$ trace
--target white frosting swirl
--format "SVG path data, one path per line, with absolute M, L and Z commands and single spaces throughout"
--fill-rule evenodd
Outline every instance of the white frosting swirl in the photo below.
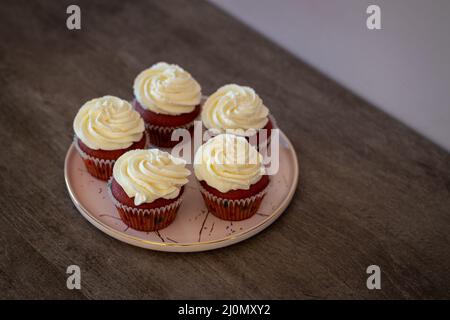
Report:
M 177 65 L 161 62 L 154 65 L 150 68 L 143 71 L 136 77 L 133 88 L 136 99 L 142 106 L 156 113 L 172 115 L 178 115 L 194 111 L 195 106 L 199 104 L 201 100 L 201 88 L 198 82 L 186 71 Z
M 139 113 L 135 111 L 130 103 L 117 97 L 111 96 L 106 96 L 94 99 L 87 102 L 80 108 L 74 120 L 73 125 L 76 136 L 86 145 L 90 148 L 96 150 L 111 150 L 124 149 L 130 147 L 133 143 L 141 140 L 145 131 L 144 122 Z
M 230 134 L 221 134 L 209 140 L 198 149 L 195 155 L 194 162 L 194 166 L 195 174 L 198 180 L 204 180 L 207 184 L 223 193 L 233 190 L 243 189 L 248 190 L 252 184 L 258 182 L 265 173 L 265 168 L 263 164 L 263 157 L 254 147 L 250 145 L 244 137 L 240 137 Z
M 253 134 L 252 130 L 245 132 L 250 129 L 258 130 L 264 128 L 268 121 L 268 116 L 269 110 L 263 103 L 261 99 L 251 87 L 241 86 L 234 84 L 229 84 L 220 88 L 212 95 L 204 103 L 201 115 L 202 120 L 206 128 L 211 129 L 217 129 L 221 132 L 228 131 L 238 135 L 249 136 Z
M 187 178 L 190 174 L 189 170 L 185 168 L 186 163 L 183 159 L 174 157 L 168 153 L 157 149 L 149 149 L 145 150 L 132 150 L 127 152 L 117 159 L 113 168 L 113 177 L 124 190 L 130 198 L 134 197 L 134 204 L 139 205 L 143 203 L 150 203 L 159 198 L 170 199 L 176 198 L 179 194 L 181 187 L 189 182 Z

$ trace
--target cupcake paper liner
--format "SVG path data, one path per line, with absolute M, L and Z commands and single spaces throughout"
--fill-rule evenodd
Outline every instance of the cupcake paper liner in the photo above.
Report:
M 78 142 L 78 138 L 75 134 L 74 139 L 74 144 L 78 152 L 84 163 L 87 170 L 92 176 L 101 180 L 106 181 L 112 176 L 113 168 L 115 160 L 111 160 L 94 157 L 85 153 L 79 146 Z M 149 138 L 148 133 L 145 132 L 146 139 L 145 148 L 149 146 Z
M 177 129 L 185 129 L 189 130 L 192 135 L 192 131 L 194 124 L 194 120 L 185 125 L 177 127 L 173 127 L 159 126 L 151 124 L 146 123 L 145 126 L 150 139 L 150 143 L 159 147 L 171 148 L 178 144 L 181 141 L 172 141 L 171 139 L 173 131 Z
M 108 193 L 116 208 L 123 222 L 128 226 L 136 230 L 148 232 L 162 229 L 168 226 L 175 220 L 177 212 L 183 200 L 183 196 L 180 196 L 177 200 L 166 206 L 152 209 L 143 209 L 131 207 L 123 204 L 114 197 L 111 190 L 111 184 L 112 178 L 108 182 Z
M 101 180 L 107 181 L 110 177 L 112 175 L 112 171 L 115 160 L 111 160 L 98 158 L 91 156 L 85 153 L 79 146 L 78 142 L 78 138 L 74 135 L 74 144 L 76 148 L 84 163 L 87 170 L 92 176 Z
M 233 200 L 222 198 L 212 194 L 205 189 L 200 185 L 200 191 L 205 203 L 208 210 L 217 217 L 224 220 L 228 220 L 235 221 L 244 220 L 249 218 L 255 214 L 259 208 L 264 197 L 267 191 L 267 187 L 263 190 L 255 195 L 251 197 L 240 199 Z

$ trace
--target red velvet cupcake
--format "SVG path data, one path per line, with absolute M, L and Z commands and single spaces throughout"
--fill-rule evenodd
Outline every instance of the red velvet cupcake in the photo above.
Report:
M 74 142 L 77 149 L 84 162 L 89 173 L 96 178 L 106 181 L 110 178 L 115 160 L 127 151 L 137 149 L 145 148 L 147 144 L 147 138 L 145 132 L 144 121 L 128 102 L 119 98 L 111 96 L 105 96 L 87 102 L 82 106 L 75 117 L 73 125 L 75 133 Z
M 192 133 L 194 122 L 200 112 L 201 88 L 197 81 L 186 71 L 176 65 L 170 65 L 164 62 L 160 62 L 141 72 L 135 79 L 133 88 L 135 97 L 133 104 L 135 108 L 141 115 L 145 122 L 146 129 L 149 135 L 151 143 L 160 147 L 172 147 L 180 142 L 172 140 L 172 133 L 177 129 L 185 129 Z
M 200 181 L 200 190 L 208 210 L 216 216 L 225 220 L 242 220 L 247 219 L 254 215 L 258 210 L 265 195 L 267 187 L 269 183 L 269 178 L 266 174 L 261 155 L 245 138 L 229 134 L 221 134 L 209 140 L 197 150 L 194 161 L 194 168 L 197 179 Z
M 113 176 L 110 181 L 108 190 L 116 208 L 123 222 L 131 228 L 141 231 L 155 231 L 166 227 L 172 223 L 181 204 L 184 190 L 184 185 L 188 182 L 189 170 L 185 168 L 185 161 L 157 149 L 149 149 L 147 150 L 133 150 L 124 154 L 116 161 L 113 171 Z
M 258 148 L 265 145 L 269 145 L 270 141 L 271 131 L 274 127 L 274 123 L 269 116 L 269 111 L 261 99 L 252 88 L 233 84 L 229 84 L 220 88 L 205 101 L 201 115 L 202 121 L 204 125 L 207 129 L 213 129 L 220 133 L 229 133 L 245 137 L 250 143 Z

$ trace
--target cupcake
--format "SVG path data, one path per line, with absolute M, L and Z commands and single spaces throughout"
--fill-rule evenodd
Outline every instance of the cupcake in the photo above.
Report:
M 220 88 L 205 101 L 201 114 L 201 118 L 204 125 L 207 129 L 212 129 L 216 132 L 221 133 L 230 133 L 244 137 L 251 142 L 255 141 L 257 147 L 270 139 L 270 132 L 273 127 L 273 123 L 269 118 L 269 110 L 263 103 L 262 99 L 258 96 L 252 88 L 245 86 L 241 86 L 234 84 L 229 84 Z M 262 135 L 259 129 L 267 129 L 267 135 Z
M 88 171 L 91 175 L 99 179 L 107 181 L 112 174 L 113 165 L 116 159 L 129 150 L 146 148 L 147 139 L 145 129 L 144 122 L 140 115 L 135 111 L 129 102 L 113 96 L 106 96 L 94 99 L 87 102 L 81 107 L 76 116 L 73 123 L 74 133 L 75 131 L 74 144 L 83 160 Z
M 200 190 L 207 208 L 212 213 L 220 219 L 229 220 L 243 220 L 249 218 L 255 214 L 260 206 L 266 192 L 266 188 L 269 183 L 269 178 L 266 174 L 262 156 L 255 148 L 249 144 L 245 138 L 229 134 L 222 134 L 210 139 L 197 150 L 194 160 L 194 166 L 195 174 L 200 183 Z
M 180 128 L 187 129 L 192 133 L 195 120 L 200 112 L 201 88 L 197 81 L 186 71 L 176 65 L 160 62 L 141 72 L 135 79 L 133 88 L 135 98 L 133 102 L 134 107 L 141 115 L 145 121 L 146 129 L 150 137 L 151 144 L 161 147 L 174 147 L 179 141 L 172 141 L 171 137 L 174 130 Z
M 186 162 L 182 159 L 174 157 L 168 153 L 157 149 L 149 149 L 145 150 L 134 150 L 126 152 L 116 162 L 113 169 L 113 175 L 110 181 L 108 190 L 116 208 L 123 222 L 131 228 L 141 231 L 155 231 L 166 227 L 174 221 L 177 212 L 181 204 L 184 185 L 188 182 L 189 170 L 185 168 Z

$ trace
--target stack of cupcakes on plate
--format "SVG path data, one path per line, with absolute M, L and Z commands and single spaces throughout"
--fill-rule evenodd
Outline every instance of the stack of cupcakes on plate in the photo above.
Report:
M 171 139 L 174 130 L 181 128 L 192 131 L 195 119 L 201 114 L 201 119 L 206 129 L 214 129 L 219 135 L 210 139 L 197 150 L 194 161 L 195 174 L 199 182 L 201 194 L 208 210 L 220 219 L 231 220 L 248 219 L 256 213 L 264 197 L 269 181 L 263 162 L 263 156 L 248 142 L 255 138 L 261 143 L 260 129 L 266 129 L 268 138 L 273 127 L 268 109 L 252 88 L 233 84 L 223 86 L 207 99 L 202 108 L 200 104 L 202 97 L 200 85 L 188 72 L 176 65 L 160 62 L 143 71 L 136 77 L 133 87 L 135 97 L 132 104 L 114 96 L 106 96 L 88 101 L 78 111 L 73 124 L 75 134 L 74 143 L 89 173 L 97 178 L 108 182 L 108 189 L 112 200 L 123 222 L 131 228 L 142 231 L 155 231 L 166 227 L 173 222 L 182 201 L 182 196 L 190 174 L 185 161 L 158 149 L 146 149 L 149 144 L 165 148 L 174 146 L 179 142 Z

